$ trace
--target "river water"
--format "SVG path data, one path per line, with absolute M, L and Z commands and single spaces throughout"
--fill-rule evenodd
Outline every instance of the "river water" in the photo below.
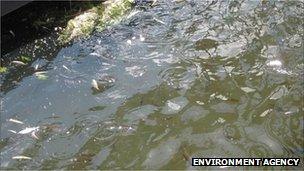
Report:
M 31 54 L 36 59 L 25 66 L 12 67 L 8 73 L 1 75 L 1 163 L 1 169 L 202 169 L 191 167 L 191 157 L 299 157 L 303 160 L 304 151 L 303 90 L 303 18 L 304 3 L 299 1 L 262 1 L 254 0 L 232 1 L 210 1 L 191 0 L 187 1 L 159 1 L 152 7 L 135 7 L 123 22 L 100 32 L 94 32 L 89 38 L 77 41 L 66 47 L 57 46 L 52 36 L 36 40 L 5 55 L 9 58 L 24 54 Z M 94 78 L 100 86 L 100 90 L 93 89 L 91 83 Z M 302 163 L 297 167 L 289 167 L 299 169 L 304 168 Z M 230 167 L 225 169 L 244 169 L 241 167 Z M 219 169 L 217 166 L 209 169 Z

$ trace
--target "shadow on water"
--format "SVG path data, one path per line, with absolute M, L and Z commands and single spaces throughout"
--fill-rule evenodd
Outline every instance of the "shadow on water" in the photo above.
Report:
M 44 49 L 29 65 L 14 68 L 1 77 L 2 87 L 1 144 L 1 168 L 11 169 L 194 169 L 189 160 L 193 157 L 299 157 L 303 160 L 303 17 L 304 5 L 299 1 L 278 2 L 274 1 L 158 1 L 155 6 L 147 8 L 135 7 L 123 22 L 100 32 L 96 32 L 87 39 L 77 41 L 66 47 L 59 47 L 53 53 L 54 58 L 48 58 L 48 51 Z M 99 92 L 92 89 L 92 80 L 104 88 Z M 24 47 L 7 54 L 12 57 Z M 17 156 L 30 157 L 26 159 L 13 159 Z M 27 44 L 31 47 L 37 45 L 37 41 Z M 292 169 L 286 166 L 279 169 Z M 44 71 L 40 77 L 37 72 Z M 304 167 L 301 163 L 296 169 Z M 35 70 L 37 64 L 39 69 Z

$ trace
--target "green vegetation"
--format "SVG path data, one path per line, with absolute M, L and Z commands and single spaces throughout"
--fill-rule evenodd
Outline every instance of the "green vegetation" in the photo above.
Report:
M 7 72 L 7 68 L 5 67 L 0 67 L 0 73 L 4 73 Z
M 22 55 L 19 57 L 19 60 L 25 63 L 27 63 L 31 61 L 32 59 L 30 56 Z
M 90 35 L 93 31 L 95 29 L 99 31 L 103 31 L 107 26 L 110 26 L 121 21 L 123 17 L 131 8 L 133 0 L 112 0 L 107 2 L 107 4 L 100 4 L 88 10 L 74 18 L 69 21 L 65 29 L 61 33 L 58 39 L 61 44 L 65 44 L 76 38 L 86 37 Z
M 67 43 L 73 39 L 77 37 L 85 37 L 89 35 L 93 30 L 97 20 L 98 16 L 97 12 L 97 8 L 94 7 L 90 10 L 89 10 L 69 21 L 66 28 L 63 30 L 58 39 L 60 43 Z

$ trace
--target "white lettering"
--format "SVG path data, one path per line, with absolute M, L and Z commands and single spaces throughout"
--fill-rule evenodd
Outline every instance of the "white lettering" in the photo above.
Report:
M 264 166 L 268 166 L 269 164 L 269 163 L 268 159 L 264 159 L 263 164 Z
M 299 164 L 300 159 L 293 159 L 294 163 L 294 166 L 298 166 Z

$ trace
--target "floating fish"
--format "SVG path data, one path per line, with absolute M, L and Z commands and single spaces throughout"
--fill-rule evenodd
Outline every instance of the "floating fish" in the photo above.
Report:
M 15 35 L 13 31 L 11 30 L 9 30 L 9 31 L 14 38 L 15 36 Z
M 62 67 L 69 71 L 71 71 L 69 68 L 64 65 L 62 65 Z
M 48 76 L 44 74 L 48 73 L 45 71 L 41 71 L 39 72 L 35 72 L 35 76 L 39 79 L 41 80 L 45 80 L 49 77 Z
M 39 65 L 39 64 L 36 64 L 34 67 L 35 72 L 37 69 L 38 71 Z
M 32 131 L 34 132 L 31 132 L 31 137 L 38 140 L 39 139 L 37 135 L 36 136 L 36 131 Z
M 261 115 L 260 113 L 260 117 L 264 117 L 273 111 L 271 110 L 273 109 L 269 109 L 265 110 Z
M 39 127 L 40 126 L 36 127 L 27 127 L 24 129 L 18 132 L 18 134 L 27 134 L 31 133 L 35 131 L 38 131 Z
M 141 34 L 140 36 L 140 41 L 145 41 L 145 36 L 144 38 Z
M 158 0 L 153 0 L 152 6 L 154 6 Z
M 9 121 L 14 123 L 23 124 L 25 124 L 23 122 L 16 119 L 12 119 L 12 118 L 7 121 Z
M 34 75 L 38 75 L 45 74 L 48 72 L 46 71 L 39 71 L 34 73 L 36 74 Z
M 24 62 L 20 61 L 13 61 L 10 63 L 17 65 L 22 66 L 26 65 Z
M 200 101 L 196 101 L 196 103 L 200 105 L 204 105 L 204 102 Z
M 19 155 L 20 156 L 13 156 L 12 159 L 23 159 L 28 160 L 33 159 L 31 157 Z
M 12 133 L 16 134 L 17 132 L 13 130 L 8 130 L 8 132 L 12 132 Z
M 268 66 L 278 67 L 282 66 L 282 62 L 278 60 L 271 60 L 273 61 L 269 61 L 265 64 Z
M 153 19 L 157 22 L 165 25 L 166 23 L 165 22 L 154 17 Z
M 256 90 L 252 88 L 248 87 L 241 87 L 241 91 L 242 90 L 247 93 L 255 92 Z
M 94 79 L 93 78 L 91 84 L 94 89 L 99 90 L 100 90 L 98 86 L 98 84 L 96 80 Z

